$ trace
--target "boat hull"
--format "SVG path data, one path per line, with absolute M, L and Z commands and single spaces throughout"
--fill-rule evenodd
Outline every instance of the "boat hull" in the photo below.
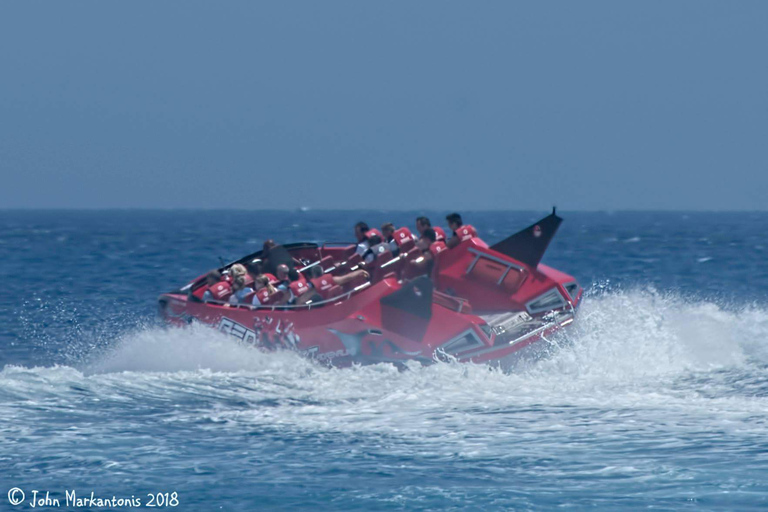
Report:
M 195 301 L 182 294 L 165 294 L 160 297 L 161 316 L 173 325 L 204 324 L 264 351 L 290 350 L 312 359 L 335 366 L 348 366 L 352 364 L 403 363 L 413 360 L 426 364 L 441 360 L 495 364 L 507 368 L 518 358 L 514 355 L 522 351 L 529 352 L 532 345 L 547 345 L 546 338 L 573 321 L 573 312 L 564 311 L 547 320 L 533 318 L 521 312 L 526 318 L 515 326 L 514 332 L 502 332 L 506 327 L 502 324 L 489 323 L 481 316 L 455 311 L 430 301 L 428 318 L 420 317 L 412 312 L 389 307 L 384 299 L 402 291 L 403 287 L 397 282 L 385 281 L 352 298 L 314 308 L 304 308 L 232 306 Z

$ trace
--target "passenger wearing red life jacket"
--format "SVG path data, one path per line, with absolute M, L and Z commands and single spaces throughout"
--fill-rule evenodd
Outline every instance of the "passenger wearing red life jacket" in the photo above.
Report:
M 329 293 L 334 286 L 342 286 L 356 279 L 360 278 L 369 279 L 369 274 L 364 270 L 357 270 L 341 276 L 334 276 L 331 274 L 325 274 L 320 266 L 317 265 L 310 268 L 310 278 L 308 281 L 308 290 L 302 295 L 297 297 L 296 304 L 305 304 L 308 302 L 318 302 L 332 298 Z
M 391 252 L 388 243 L 384 242 L 377 230 L 372 229 L 368 231 L 367 241 L 369 245 L 369 249 L 363 254 L 364 263 L 370 264 L 383 253 Z
M 290 270 L 286 264 L 281 264 L 277 266 L 276 275 L 278 282 L 276 286 L 276 290 L 283 292 L 283 298 L 277 303 L 282 304 L 290 303 L 293 300 L 295 300 L 290 288 L 290 284 L 292 281 L 289 276 Z
M 232 289 L 233 293 L 229 298 L 229 304 L 234 305 L 245 303 L 245 299 L 254 291 L 251 287 L 246 284 L 246 275 L 237 275 L 233 278 Z
M 267 303 L 267 302 L 272 295 L 276 293 L 280 293 L 272 284 L 268 275 L 264 274 L 256 277 L 254 281 L 254 287 L 256 292 L 252 300 L 252 305 L 256 306 L 260 306 Z
M 211 293 L 209 300 L 217 302 L 228 302 L 232 294 L 232 288 L 230 284 L 226 281 L 223 280 L 210 287 L 208 291 Z
M 370 247 L 370 245 L 367 239 L 368 237 L 368 232 L 370 228 L 368 227 L 367 223 L 361 221 L 357 223 L 354 227 L 354 231 L 357 242 L 356 253 L 363 256 Z
M 206 276 L 205 280 L 205 284 L 193 293 L 196 297 L 204 301 L 209 301 L 214 300 L 214 297 L 210 290 L 210 288 L 218 283 L 222 279 L 221 273 L 217 270 L 211 270 Z
M 461 216 L 457 213 L 453 213 L 446 216 L 449 228 L 453 231 L 453 236 L 445 242 L 448 248 L 453 248 L 465 241 L 477 236 L 477 232 L 473 226 L 463 224 Z
M 416 218 L 416 229 L 419 235 L 419 239 L 422 236 L 425 230 L 432 227 L 429 218 L 421 216 Z
M 436 241 L 444 241 L 446 237 L 443 229 L 439 227 L 432 227 L 431 222 L 427 217 L 421 216 L 416 219 L 416 227 L 418 232 L 421 237 L 426 229 L 433 229 L 436 237 Z
M 417 246 L 421 251 L 421 256 L 409 262 L 411 268 L 410 275 L 414 276 L 421 275 L 426 275 L 431 277 L 436 255 L 443 250 L 445 250 L 445 245 L 442 241 L 437 241 L 435 231 L 431 228 L 425 228 L 421 237 L 417 242 Z
M 390 250 L 393 254 L 393 256 L 397 256 L 400 250 L 398 243 L 394 236 L 396 230 L 393 223 L 386 223 L 381 226 L 381 230 L 383 237 L 384 242 L 388 244 Z
M 291 298 L 288 303 L 291 304 L 296 304 L 300 298 L 310 291 L 309 283 L 305 280 L 299 279 L 298 275 L 298 271 L 291 271 L 291 281 L 289 285 L 289 289 L 291 293 Z

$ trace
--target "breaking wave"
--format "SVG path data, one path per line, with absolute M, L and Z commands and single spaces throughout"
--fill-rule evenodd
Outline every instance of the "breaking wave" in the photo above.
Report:
M 263 353 L 211 329 L 195 325 L 184 329 L 153 327 L 125 335 L 106 353 L 78 368 L 64 366 L 32 368 L 8 366 L 0 374 L 0 387 L 17 398 L 35 399 L 36 394 L 71 393 L 73 386 L 85 387 L 98 396 L 101 386 L 125 400 L 141 400 L 147 398 L 140 383 L 146 383 L 149 398 L 176 399 L 173 394 L 186 385 L 184 399 L 194 400 L 194 390 L 204 386 L 207 398 L 239 395 L 238 402 L 251 411 L 221 409 L 218 413 L 223 419 L 231 412 L 240 418 L 251 414 L 264 420 L 257 406 L 267 400 L 314 404 L 311 408 L 292 408 L 288 416 L 301 415 L 303 427 L 317 421 L 326 426 L 362 425 L 364 415 L 377 416 L 368 427 L 384 427 L 393 408 L 418 414 L 423 411 L 492 409 L 539 404 L 563 406 L 586 405 L 645 406 L 714 406 L 709 397 L 719 397 L 723 408 L 734 396 L 743 399 L 736 407 L 763 407 L 768 388 L 765 380 L 768 357 L 768 312 L 758 306 L 727 309 L 710 302 L 687 300 L 679 296 L 647 290 L 621 292 L 606 292 L 587 299 L 573 328 L 550 341 L 549 356 L 532 365 L 515 369 L 508 375 L 482 365 L 440 363 L 426 368 L 414 363 L 402 372 L 387 364 L 338 370 L 318 365 L 292 353 Z

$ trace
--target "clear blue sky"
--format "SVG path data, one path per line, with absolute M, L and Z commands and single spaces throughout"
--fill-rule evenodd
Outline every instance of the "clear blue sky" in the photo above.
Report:
M 569 210 L 635 209 L 766 210 L 768 202 L 768 1 L 505 2 L 378 2 L 357 0 L 346 2 L 47 2 L 5 1 L 0 4 L 0 208 L 205 207 L 259 208 L 514 209 L 545 210 L 554 204 Z

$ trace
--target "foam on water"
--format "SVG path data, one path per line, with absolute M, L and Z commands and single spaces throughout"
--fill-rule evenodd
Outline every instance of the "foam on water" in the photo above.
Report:
M 260 404 L 267 398 L 311 405 L 284 408 L 278 421 L 308 428 L 398 430 L 423 429 L 423 411 L 463 411 L 539 405 L 605 407 L 678 407 L 690 412 L 708 410 L 749 414 L 764 407 L 768 386 L 757 382 L 765 373 L 768 314 L 758 307 L 730 311 L 708 302 L 692 301 L 650 290 L 605 293 L 587 300 L 574 327 L 551 341 L 549 358 L 505 374 L 482 365 L 438 364 L 426 368 L 414 363 L 402 372 L 387 364 L 338 370 L 326 368 L 291 353 L 264 353 L 208 328 L 197 326 L 181 329 L 150 328 L 123 336 L 107 354 L 79 369 L 66 367 L 32 368 L 7 367 L 0 374 L 0 388 L 28 401 L 58 393 L 66 397 L 75 386 L 87 386 L 98 397 L 102 385 L 125 399 L 140 401 L 144 395 L 143 382 L 151 396 L 172 400 L 180 386 L 171 384 L 186 383 L 191 390 L 202 384 L 230 397 L 229 385 L 236 381 L 244 403 Z M 278 420 L 275 409 L 254 408 L 217 409 L 216 418 L 267 424 Z M 748 368 L 753 382 L 747 394 L 737 391 L 733 379 Z M 195 395 L 184 391 L 185 400 Z
M 729 506 L 755 503 L 754 493 L 765 489 L 760 468 L 766 463 L 765 412 L 768 402 L 767 311 L 759 307 L 730 308 L 647 290 L 601 293 L 587 300 L 573 328 L 551 340 L 549 357 L 506 374 L 483 365 L 441 363 L 426 367 L 413 363 L 402 372 L 387 364 L 343 369 L 326 368 L 291 353 L 263 353 L 209 328 L 194 326 L 183 329 L 154 327 L 128 332 L 92 361 L 78 366 L 35 367 L 7 366 L 0 373 L 0 435 L 14 441 L 14 470 L 38 476 L 29 485 L 86 485 L 95 480 L 119 490 L 126 474 L 131 480 L 130 495 L 142 481 L 149 488 L 163 482 L 179 489 L 179 473 L 196 482 L 183 489 L 186 499 L 210 500 L 208 483 L 246 504 L 257 494 L 267 500 L 284 482 L 299 482 L 318 497 L 338 485 L 340 476 L 353 490 L 342 503 L 348 508 L 366 508 L 374 499 L 413 507 L 429 496 L 435 503 L 459 505 L 473 499 L 508 507 L 550 502 L 552 481 L 577 509 L 617 495 L 642 497 L 624 504 L 639 507 L 654 494 L 672 510 L 692 496 L 702 498 L 700 487 L 716 480 Z M 239 493 L 225 483 L 245 476 L 258 487 Z M 444 484 L 458 474 L 475 483 L 466 490 Z M 714 491 L 704 497 L 716 504 L 720 498 Z M 56 472 L 46 473 L 49 461 L 55 461 Z

